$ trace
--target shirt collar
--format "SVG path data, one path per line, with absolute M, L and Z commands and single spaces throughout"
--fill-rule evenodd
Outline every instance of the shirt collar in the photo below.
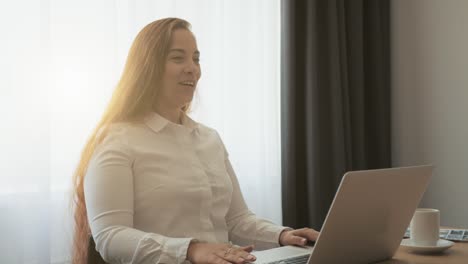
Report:
M 181 117 L 182 124 L 180 125 L 172 122 L 163 117 L 157 113 L 156 112 L 152 112 L 145 118 L 144 123 L 149 127 L 155 132 L 159 132 L 160 131 L 167 126 L 177 127 L 179 128 L 184 127 L 190 131 L 191 132 L 195 131 L 193 130 L 198 130 L 199 124 L 190 118 L 185 112 L 181 111 L 182 116 Z

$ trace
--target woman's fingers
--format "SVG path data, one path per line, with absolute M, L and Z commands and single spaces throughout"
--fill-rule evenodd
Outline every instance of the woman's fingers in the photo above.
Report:
M 294 230 L 290 231 L 286 231 L 288 232 L 285 236 L 282 242 L 285 245 L 289 245 L 306 246 L 308 240 L 312 241 L 316 241 L 317 238 L 319 234 L 319 232 L 309 228 L 303 228 L 301 229 Z
M 305 246 L 307 242 L 307 239 L 300 236 L 294 235 L 290 237 L 290 243 L 296 245 L 301 246 Z
M 239 249 L 241 249 L 245 251 L 250 253 L 251 252 L 253 251 L 254 247 L 254 245 L 248 245 L 250 246 L 239 247 Z
M 210 263 L 219 264 L 232 264 L 232 263 L 226 260 L 221 256 L 217 255 L 219 254 L 214 254 L 212 259 L 208 262 Z
M 319 232 L 316 231 L 316 230 L 309 228 L 301 228 L 303 229 L 298 229 L 293 231 L 293 233 L 294 235 L 302 237 L 307 239 L 311 241 L 316 241 L 317 237 L 318 239 Z
M 257 259 L 256 258 L 255 256 L 250 254 L 249 252 L 251 252 L 253 248 L 253 246 L 247 246 L 245 247 L 228 247 L 223 250 L 225 251 L 222 251 L 217 254 L 216 255 L 231 263 L 239 264 L 250 263 L 248 262 L 253 262 Z
M 245 263 L 245 259 L 239 257 L 231 253 L 227 254 L 226 254 L 223 252 L 219 253 L 215 253 L 217 254 L 215 255 L 224 261 L 228 263 L 242 264 Z
M 196 242 L 190 243 L 187 252 L 187 258 L 191 263 L 198 264 L 242 264 L 254 262 L 257 258 L 249 253 L 255 248 L 251 245 L 250 246 L 238 247 L 231 244 L 208 243 Z
M 241 247 L 235 249 L 232 253 L 238 260 L 241 260 L 245 262 L 252 262 L 256 260 L 256 257 L 250 253 L 253 249 L 253 248 L 252 244 L 251 246 Z

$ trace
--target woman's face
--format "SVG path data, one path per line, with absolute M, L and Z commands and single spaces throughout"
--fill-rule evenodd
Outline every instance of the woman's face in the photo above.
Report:
M 191 102 L 196 88 L 197 83 L 201 75 L 201 71 L 199 61 L 200 54 L 197 48 L 196 40 L 191 32 L 185 29 L 176 29 L 173 33 L 168 55 L 165 64 L 165 71 L 162 78 L 162 86 L 159 92 L 157 105 L 171 109 L 179 109 Z

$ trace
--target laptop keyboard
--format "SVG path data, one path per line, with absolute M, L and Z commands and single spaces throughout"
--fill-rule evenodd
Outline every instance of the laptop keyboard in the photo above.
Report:
M 311 255 L 305 255 L 303 256 L 295 257 L 281 260 L 277 261 L 269 262 L 265 264 L 306 264 L 310 256 Z

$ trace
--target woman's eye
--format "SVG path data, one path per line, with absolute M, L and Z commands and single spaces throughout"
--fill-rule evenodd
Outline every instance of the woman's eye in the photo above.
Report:
M 193 60 L 197 63 L 201 62 L 200 61 L 200 58 L 196 58 Z
M 172 59 L 176 60 L 177 61 L 182 61 L 183 59 L 183 57 L 173 57 Z

